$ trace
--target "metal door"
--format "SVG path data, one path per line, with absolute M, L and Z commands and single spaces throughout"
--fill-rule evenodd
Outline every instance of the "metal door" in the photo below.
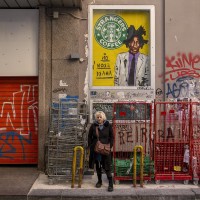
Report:
M 0 164 L 37 164 L 38 160 L 38 77 L 1 77 L 0 80 Z

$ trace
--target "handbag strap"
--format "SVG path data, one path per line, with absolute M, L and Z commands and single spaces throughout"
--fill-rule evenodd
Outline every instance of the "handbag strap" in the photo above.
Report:
M 97 138 L 99 141 L 99 133 L 97 125 L 96 127 L 96 132 Z

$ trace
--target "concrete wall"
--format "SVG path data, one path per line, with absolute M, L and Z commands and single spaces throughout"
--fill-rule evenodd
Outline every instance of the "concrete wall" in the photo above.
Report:
M 38 76 L 38 27 L 39 21 L 38 17 L 39 15 L 38 10 L 19 9 L 1 9 L 0 16 L 0 29 L 4 31 L 0 31 L 0 43 L 3 48 L 0 49 L 0 69 L 1 73 L 0 76 Z
M 49 125 L 49 106 L 53 100 L 57 101 L 61 97 L 68 95 L 78 95 L 80 100 L 87 99 L 88 87 L 88 54 L 90 50 L 88 47 L 88 5 L 113 5 L 113 0 L 83 0 L 82 10 L 65 8 L 51 8 L 40 7 L 39 12 L 39 69 L 38 67 L 39 80 L 39 168 L 44 170 L 45 162 L 45 143 Z M 199 64 L 200 60 L 199 47 L 199 42 L 200 28 L 198 24 L 200 16 L 199 10 L 200 4 L 199 0 L 193 0 L 191 1 L 183 0 L 114 0 L 115 5 L 155 5 L 155 99 L 159 101 L 171 99 L 184 98 L 196 100 L 200 98 Z M 80 59 L 70 59 L 70 55 L 78 55 Z M 10 70 L 7 76 L 12 76 L 11 71 L 17 76 L 17 72 Z M 1 59 L 2 64 L 1 68 L 5 65 L 4 59 Z M 35 54 L 31 59 L 27 59 L 29 62 L 34 56 L 37 61 L 37 55 Z M 37 27 L 33 31 L 38 32 Z M 2 71 L 2 75 L 8 69 Z M 13 58 L 12 54 L 8 55 Z M 34 60 L 31 64 L 35 64 Z
M 82 11 L 78 10 L 68 9 L 55 9 L 47 11 L 46 16 L 51 22 L 51 29 L 49 30 L 52 34 L 51 43 L 51 48 L 47 51 L 51 51 L 52 69 L 52 98 L 56 100 L 59 98 L 59 94 L 78 95 L 81 100 L 85 98 L 85 95 L 83 89 L 86 75 L 86 71 L 88 66 L 87 62 L 88 62 L 87 54 L 88 48 L 87 44 L 88 24 L 88 5 L 94 4 L 94 2 L 90 1 L 84 1 Z M 131 5 L 132 4 L 139 5 L 155 5 L 156 13 L 156 24 L 160 24 L 163 25 L 163 5 L 162 1 L 143 1 L 138 3 L 138 1 L 131 1 Z M 163 39 L 162 26 L 156 26 L 155 35 L 156 33 L 156 43 L 158 44 L 156 47 L 156 55 L 163 51 Z M 156 61 L 156 70 L 163 67 L 162 55 Z M 95 1 L 96 5 L 100 5 L 112 4 L 112 1 Z M 70 60 L 70 55 L 75 53 L 80 56 L 81 60 Z M 130 3 L 129 1 L 124 1 L 116 1 L 115 4 L 122 4 L 126 5 Z M 58 18 L 53 18 L 53 14 L 54 10 L 59 12 Z M 69 86 L 62 86 L 61 82 L 62 83 L 67 83 L 65 84 Z
M 83 2 L 83 6 L 82 10 L 74 9 L 46 9 L 42 7 L 40 9 L 40 31 L 39 68 L 39 83 L 40 87 L 39 92 L 40 95 L 39 106 L 39 168 L 44 170 L 45 162 L 45 142 L 47 134 L 49 122 L 49 112 L 48 108 L 50 105 L 51 101 L 58 101 L 59 97 L 69 95 L 78 95 L 81 102 L 86 98 L 88 91 L 88 53 L 91 49 L 88 49 L 88 5 L 112 5 L 113 1 L 109 0 L 101 1 L 95 1 L 85 0 Z M 156 24 L 160 26 L 155 26 L 156 44 L 156 76 L 163 72 L 164 62 L 163 60 L 164 56 L 164 49 L 163 24 L 164 20 L 163 16 L 164 2 L 155 0 L 148 1 L 146 0 L 140 1 L 134 0 L 118 0 L 114 2 L 117 5 L 123 4 L 124 5 L 132 4 L 137 5 L 155 5 Z M 163 92 L 163 86 L 161 78 L 160 81 L 157 81 L 156 86 L 160 88 Z M 71 54 L 79 55 L 79 59 L 75 60 L 69 58 Z M 158 97 L 162 99 L 163 95 Z
M 199 81 L 200 73 L 200 61 L 199 42 L 200 28 L 198 25 L 200 17 L 199 9 L 200 3 L 198 0 L 193 0 L 189 2 L 185 0 L 171 1 L 173 0 L 166 0 L 165 3 L 165 61 L 165 77 L 166 81 L 165 84 L 166 86 L 165 91 L 166 99 L 184 98 L 188 98 L 194 100 L 198 100 L 200 96 L 200 79 Z

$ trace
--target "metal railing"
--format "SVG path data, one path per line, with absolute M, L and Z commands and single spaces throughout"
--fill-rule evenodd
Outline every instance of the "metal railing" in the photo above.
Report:
M 79 168 L 79 172 L 78 187 L 81 188 L 83 173 L 83 165 L 84 151 L 83 147 L 79 146 L 75 146 L 77 147 L 74 147 L 73 159 L 72 168 L 72 179 L 71 188 L 74 188 L 75 182 L 76 169 L 77 157 L 77 151 L 79 150 L 81 152 L 80 157 Z
M 140 156 L 141 154 L 140 159 L 140 186 L 143 187 L 143 174 L 144 162 L 143 147 L 140 145 L 138 145 L 134 147 L 133 152 L 134 156 L 133 159 L 134 157 L 133 162 L 133 186 L 136 187 L 137 177 L 136 175 L 137 171 L 137 150 L 140 149 Z

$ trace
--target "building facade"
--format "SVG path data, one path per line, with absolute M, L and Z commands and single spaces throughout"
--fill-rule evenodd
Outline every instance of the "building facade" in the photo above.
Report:
M 36 8 L 39 12 L 35 16 L 38 20 L 38 39 L 38 43 L 36 47 L 38 51 L 38 57 L 34 58 L 37 62 L 37 72 L 29 75 L 28 73 L 13 75 L 11 71 L 1 77 L 22 76 L 29 77 L 30 75 L 38 78 L 38 121 L 37 125 L 38 131 L 38 169 L 44 169 L 45 163 L 45 143 L 49 125 L 49 108 L 53 100 L 57 101 L 61 98 L 68 96 L 78 96 L 80 101 L 84 101 L 88 104 L 90 123 L 92 119 L 93 106 L 112 102 L 117 100 L 146 101 L 164 101 L 178 99 L 192 99 L 197 102 L 200 96 L 199 93 L 200 86 L 199 77 L 199 41 L 198 43 L 200 29 L 197 25 L 200 17 L 198 10 L 200 6 L 200 2 L 197 0 L 191 2 L 184 0 L 178 0 L 174 1 L 170 0 L 117 0 L 113 2 L 112 0 L 83 0 L 78 8 L 59 6 L 50 7 L 40 5 Z M 107 46 L 102 47 L 100 41 L 95 35 L 95 26 L 98 26 L 98 20 L 105 20 L 105 15 L 115 14 L 121 17 L 129 15 L 123 18 L 127 24 L 127 28 L 132 25 L 131 16 L 136 16 L 136 21 L 141 19 L 140 12 L 147 13 L 148 24 L 146 30 L 148 34 L 144 36 L 149 42 L 147 51 L 150 57 L 151 84 L 131 87 L 114 86 L 114 73 L 115 60 L 120 50 L 125 51 L 125 45 L 119 48 L 113 49 Z M 107 73 L 101 68 L 110 68 L 107 72 L 111 71 L 105 79 L 98 79 L 99 76 L 103 77 L 103 73 Z M 143 20 L 134 26 L 138 27 L 143 25 Z M 2 65 L 2 71 L 6 67 Z M 145 52 L 145 47 L 141 50 Z M 25 64 L 21 68 L 26 68 Z M 104 30 L 100 30 L 100 34 Z M 111 75 L 111 79 L 107 78 Z

